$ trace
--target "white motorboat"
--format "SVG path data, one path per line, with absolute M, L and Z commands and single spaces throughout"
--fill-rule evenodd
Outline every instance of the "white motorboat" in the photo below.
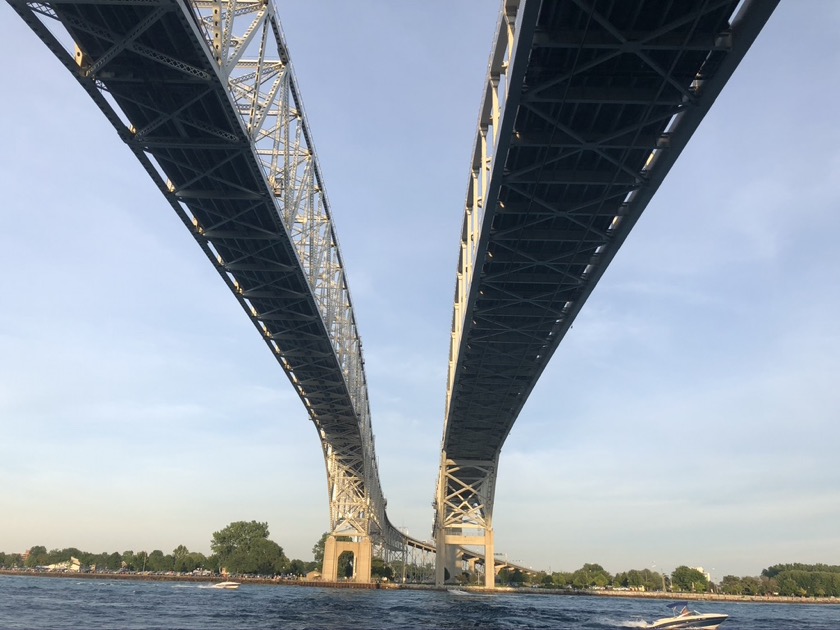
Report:
M 728 615 L 717 613 L 701 613 L 695 610 L 689 608 L 688 602 L 684 601 L 680 601 L 667 605 L 672 612 L 672 616 L 659 619 L 649 623 L 641 627 L 656 629 L 699 629 L 716 630 L 728 617 Z
M 234 590 L 239 588 L 240 583 L 231 581 L 226 581 L 222 582 L 216 583 L 207 588 Z

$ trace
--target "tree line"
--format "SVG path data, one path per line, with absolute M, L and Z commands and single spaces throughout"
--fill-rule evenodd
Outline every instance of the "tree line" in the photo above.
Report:
M 74 547 L 50 550 L 38 545 L 31 547 L 27 554 L 0 552 L 0 569 L 25 568 L 34 569 L 67 563 L 74 557 L 85 570 L 109 572 L 189 573 L 207 571 L 214 574 L 226 574 L 300 577 L 322 568 L 325 544 L 329 533 L 324 533 L 312 548 L 314 560 L 288 559 L 280 545 L 271 540 L 267 522 L 237 521 L 212 534 L 210 545 L 212 554 L 208 556 L 190 550 L 181 544 L 168 555 L 161 550 L 93 553 L 84 551 Z M 375 577 L 392 579 L 394 571 L 379 558 L 373 558 L 371 574 Z M 351 577 L 353 564 L 346 554 L 339 559 L 338 577 Z
M 120 571 L 189 573 L 199 571 L 248 575 L 274 575 L 303 576 L 322 567 L 327 532 L 313 546 L 313 560 L 288 559 L 280 545 L 269 539 L 268 523 L 253 521 L 236 521 L 212 534 L 209 557 L 180 545 L 169 554 L 164 554 L 161 550 L 92 553 L 73 548 L 47 550 L 45 546 L 32 546 L 25 558 L 22 554 L 0 552 L 0 568 L 35 568 L 59 564 L 76 558 L 82 566 L 91 570 L 110 572 Z M 599 564 L 587 563 L 575 571 L 530 574 L 506 567 L 499 572 L 496 582 L 500 585 L 517 585 L 526 584 L 547 588 L 574 589 L 623 589 L 643 591 L 698 592 L 716 592 L 735 595 L 776 595 L 800 597 L 840 597 L 840 566 L 821 564 L 777 564 L 764 569 L 760 576 L 725 576 L 719 584 L 712 584 L 703 572 L 684 565 L 677 567 L 669 576 L 649 569 L 633 569 L 612 575 Z M 376 578 L 393 579 L 394 575 L 422 575 L 428 580 L 432 575 L 426 566 L 419 572 L 396 561 L 388 565 L 380 558 L 373 558 L 372 575 Z M 353 574 L 349 556 L 341 556 L 338 568 L 339 577 L 349 577 Z M 468 581 L 471 576 L 464 575 L 462 581 Z
M 664 590 L 673 583 L 672 579 L 650 569 L 632 570 L 621 572 L 614 575 L 605 570 L 599 563 L 586 563 L 581 568 L 571 572 L 555 572 L 549 573 L 543 572 L 532 578 L 518 570 L 503 569 L 500 573 L 497 582 L 514 584 L 520 581 L 535 584 L 547 588 L 572 589 L 580 590 L 593 589 L 612 589 L 616 588 L 643 591 L 655 591 Z M 683 573 L 680 568 L 674 572 L 679 582 L 683 579 Z M 697 579 L 706 579 L 701 572 L 695 571 L 698 575 Z
M 162 550 L 144 551 L 134 551 L 91 553 L 74 547 L 48 550 L 43 546 L 36 545 L 30 548 L 27 554 L 0 552 L 0 567 L 8 569 L 17 568 L 27 568 L 34 569 L 68 562 L 73 558 L 77 559 L 83 568 L 100 572 L 117 572 L 122 571 L 164 573 L 168 572 L 183 573 L 206 571 L 216 574 L 223 572 L 248 575 L 284 575 L 301 576 L 320 567 L 320 563 L 288 558 L 280 545 L 269 539 L 268 523 L 237 521 L 212 534 L 210 555 L 189 550 L 185 545 L 180 545 L 167 555 Z
M 821 564 L 808 564 L 794 563 L 774 565 L 763 570 L 760 576 L 743 578 L 732 576 L 725 576 L 720 584 L 721 592 L 742 595 L 779 595 L 795 597 L 840 597 L 840 566 Z
M 540 573 L 534 578 L 517 571 L 502 571 L 497 582 L 530 583 L 549 588 L 589 589 L 594 588 L 625 588 L 631 590 L 685 592 L 715 592 L 734 595 L 775 595 L 799 597 L 840 597 L 840 567 L 822 564 L 811 565 L 795 563 L 774 565 L 762 571 L 761 575 L 741 577 L 730 575 L 725 576 L 719 584 L 711 583 L 703 572 L 683 565 L 676 568 L 669 576 L 647 569 L 625 571 L 612 575 L 599 564 L 587 564 L 573 572 Z

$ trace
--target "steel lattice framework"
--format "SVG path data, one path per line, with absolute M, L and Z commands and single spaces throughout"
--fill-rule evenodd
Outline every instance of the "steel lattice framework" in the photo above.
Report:
M 484 544 L 488 560 L 493 558 L 492 519 L 495 482 L 501 448 L 532 389 L 591 292 L 702 119 L 777 5 L 773 0 L 709 0 L 635 0 L 631 2 L 584 0 L 504 0 L 481 107 L 465 207 L 455 294 L 442 455 L 437 492 L 435 528 L 439 562 L 446 544 Z
M 253 322 L 301 398 L 320 436 L 327 469 L 331 524 L 334 534 L 372 537 L 393 548 L 429 545 L 408 538 L 388 523 L 375 455 L 361 344 L 327 198 L 283 36 L 271 2 L 259 0 L 192 1 L 164 0 L 53 0 L 46 2 L 7 1 L 73 74 L 111 122 L 195 238 Z M 54 36 L 56 24 L 67 31 Z

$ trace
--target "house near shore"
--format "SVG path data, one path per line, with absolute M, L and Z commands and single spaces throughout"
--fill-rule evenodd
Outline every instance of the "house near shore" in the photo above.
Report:
M 71 556 L 70 560 L 48 565 L 42 565 L 37 567 L 38 569 L 50 571 L 58 571 L 81 572 L 81 565 L 80 560 Z

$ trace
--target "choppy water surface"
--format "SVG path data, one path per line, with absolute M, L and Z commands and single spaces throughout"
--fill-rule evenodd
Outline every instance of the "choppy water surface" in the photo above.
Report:
M 475 628 L 488 629 L 536 628 L 557 629 L 608 629 L 637 627 L 633 617 L 654 618 L 666 615 L 663 601 L 574 596 L 510 594 L 484 595 L 431 591 L 351 590 L 302 587 L 242 585 L 237 591 L 213 590 L 180 583 L 0 576 L 0 629 L 28 629 L 99 628 L 142 629 L 338 629 Z M 731 615 L 721 630 L 840 630 L 840 605 L 830 605 L 699 602 L 697 607 L 706 612 L 722 612 Z

